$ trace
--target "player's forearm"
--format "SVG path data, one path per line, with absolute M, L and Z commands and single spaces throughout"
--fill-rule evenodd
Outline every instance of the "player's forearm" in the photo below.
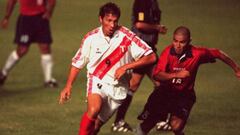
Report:
M 234 62 L 232 58 L 227 55 L 227 54 L 222 51 L 217 49 L 214 49 L 210 51 L 214 51 L 214 53 L 215 57 L 219 59 L 231 67 L 235 72 L 239 71 L 239 67 L 240 68 L 238 64 Z
M 17 1 L 18 0 L 8 0 L 6 9 L 6 13 L 4 17 L 4 19 L 7 19 L 7 21 L 10 17 L 13 11 L 15 5 Z
M 158 73 L 153 76 L 154 80 L 159 81 L 165 81 L 170 80 L 177 77 L 176 74 L 177 73 L 168 73 L 164 72 L 160 72 Z
M 220 50 L 218 50 L 219 54 L 218 60 L 219 58 L 221 60 L 228 65 L 236 72 L 240 70 L 240 67 L 233 61 L 234 60 L 230 58 L 227 54 Z
M 136 22 L 135 25 L 136 28 L 144 32 L 150 32 L 148 33 L 154 32 L 158 32 L 159 31 L 159 27 L 157 27 L 161 25 L 155 24 L 150 24 L 143 22 Z
M 68 76 L 68 77 L 65 87 L 71 88 L 80 70 L 80 69 L 77 68 L 73 66 L 72 65 Z
M 154 64 L 156 62 L 157 58 L 155 54 L 153 53 L 150 54 L 141 58 L 140 59 L 129 64 L 126 64 L 125 66 L 126 70 L 139 68 L 142 67 L 152 64 Z
M 46 11 L 49 15 L 51 17 L 53 13 L 56 3 L 56 0 L 48 0 L 46 8 Z

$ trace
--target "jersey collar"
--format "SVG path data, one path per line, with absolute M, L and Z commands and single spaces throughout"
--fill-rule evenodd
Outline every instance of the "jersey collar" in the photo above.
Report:
M 193 57 L 192 52 L 192 48 L 191 50 L 192 46 L 193 45 L 189 45 L 186 49 L 184 53 L 182 55 L 178 55 L 175 51 L 174 47 L 172 46 L 170 50 L 170 55 L 178 57 L 179 61 L 182 62 L 186 60 L 188 58 L 189 58 Z

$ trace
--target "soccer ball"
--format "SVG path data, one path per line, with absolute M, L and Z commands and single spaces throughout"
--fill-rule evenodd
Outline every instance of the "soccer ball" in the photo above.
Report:
M 171 129 L 171 127 L 169 123 L 165 121 L 161 121 L 157 123 L 156 126 L 156 130 L 159 131 L 170 131 Z

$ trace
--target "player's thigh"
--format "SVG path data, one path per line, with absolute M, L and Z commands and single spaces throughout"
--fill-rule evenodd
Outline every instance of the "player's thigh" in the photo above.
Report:
M 132 75 L 132 77 L 130 81 L 130 89 L 134 92 L 137 90 L 144 76 L 144 73 L 133 72 Z
M 87 98 L 88 103 L 87 110 L 88 115 L 92 118 L 96 118 L 99 113 L 101 109 L 102 103 L 103 102 L 102 97 L 98 94 L 96 94 L 92 93 L 94 94 L 89 94 Z
M 124 100 L 115 100 L 110 97 L 106 97 L 108 98 L 104 98 L 103 101 L 101 110 L 98 117 L 103 123 L 107 122 L 113 115 L 116 111 L 123 101 Z

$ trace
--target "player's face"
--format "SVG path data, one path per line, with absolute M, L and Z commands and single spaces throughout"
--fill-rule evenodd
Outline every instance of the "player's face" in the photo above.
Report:
M 118 17 L 112 14 L 106 14 L 103 18 L 99 17 L 100 23 L 101 23 L 103 32 L 105 36 L 107 36 L 112 37 L 112 36 L 118 27 Z
M 173 45 L 176 53 L 180 55 L 183 53 L 186 47 L 189 43 L 190 41 L 189 37 L 183 34 L 174 34 L 173 41 Z

